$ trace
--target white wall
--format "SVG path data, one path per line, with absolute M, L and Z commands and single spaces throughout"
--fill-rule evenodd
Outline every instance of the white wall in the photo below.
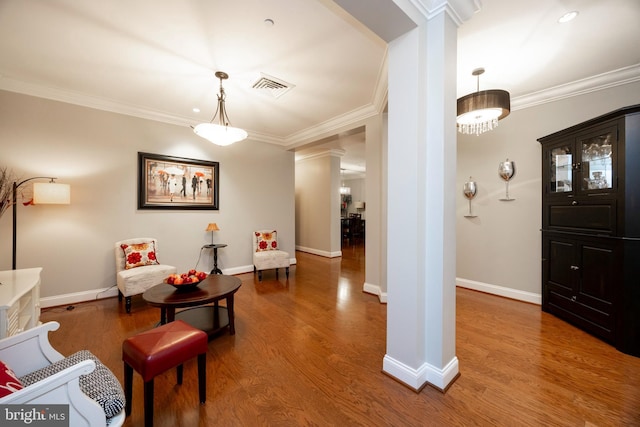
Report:
M 43 267 L 41 295 L 45 299 L 72 293 L 83 294 L 71 298 L 83 300 L 95 290 L 102 290 L 115 284 L 114 242 L 123 238 L 152 236 L 159 239 L 159 258 L 161 262 L 174 265 L 181 271 L 193 268 L 198 260 L 201 246 L 210 242 L 211 234 L 203 231 L 209 222 L 216 222 L 222 230 L 214 234 L 214 241 L 229 245 L 219 251 L 219 267 L 229 274 L 252 270 L 251 235 L 253 230 L 272 227 L 278 230 L 279 245 L 295 257 L 294 154 L 275 146 L 248 140 L 226 147 L 218 147 L 198 137 L 188 128 L 141 119 L 8 92 L 0 91 L 0 166 L 8 166 L 21 179 L 42 175 L 59 177 L 58 182 L 71 184 L 71 206 L 18 206 L 18 268 Z M 137 155 L 139 151 L 220 162 L 220 211 L 199 211 L 137 210 Z M 11 269 L 11 210 L 0 218 L 0 270 Z M 211 252 L 204 251 L 198 268 L 207 271 L 212 267 Z
M 457 185 L 453 190 L 457 195 L 457 275 L 459 285 L 540 304 L 541 284 L 541 149 L 537 139 L 581 122 L 623 107 L 640 103 L 640 81 L 512 112 L 510 116 L 501 121 L 497 129 L 479 136 L 458 134 Z M 503 203 L 497 199 L 505 196 L 505 183 L 498 176 L 498 164 L 508 158 L 516 162 L 516 173 L 510 185 L 510 196 L 517 200 Z M 468 211 L 468 202 L 462 195 L 463 182 L 468 181 L 470 174 L 477 183 L 479 192 L 472 202 L 473 212 L 478 218 L 464 218 Z

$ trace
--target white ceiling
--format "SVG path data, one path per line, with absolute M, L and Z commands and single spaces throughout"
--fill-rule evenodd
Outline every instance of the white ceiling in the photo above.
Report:
M 219 69 L 231 75 L 224 83 L 230 124 L 248 130 L 250 138 L 291 148 L 332 135 L 332 131 L 383 109 L 386 87 L 386 43 L 330 0 L 135 0 L 86 1 L 70 0 L 0 0 L 0 89 L 8 90 L 183 125 L 188 133 L 190 125 L 210 120 L 215 110 L 219 83 L 213 73 Z M 550 98 L 640 78 L 640 0 L 482 0 L 482 9 L 460 27 L 458 51 L 458 97 L 476 90 L 476 80 L 470 72 L 481 66 L 487 70 L 480 80 L 480 89 L 502 88 L 510 92 L 514 109 Z M 360 132 L 331 143 L 345 148 L 344 164 L 363 167 L 363 137 Z M 250 87 L 262 73 L 295 86 L 279 98 Z M 579 17 L 568 24 L 558 24 L 556 19 L 569 10 L 579 10 Z M 265 18 L 275 21 L 273 26 L 264 25 Z M 371 0 L 360 0 L 368 8 Z

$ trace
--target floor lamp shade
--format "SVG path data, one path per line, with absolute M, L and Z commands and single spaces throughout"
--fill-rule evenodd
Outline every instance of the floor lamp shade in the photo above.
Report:
M 66 184 L 52 183 L 33 183 L 33 204 L 70 204 L 70 185 Z
M 33 183 L 33 195 L 32 204 L 70 204 L 70 186 L 67 184 L 58 184 L 53 181 L 58 178 L 39 176 L 26 179 L 22 181 L 13 183 L 12 194 L 12 210 L 13 214 L 12 235 L 12 269 L 16 270 L 17 246 L 17 201 L 18 189 L 23 185 L 30 181 L 38 179 L 51 179 L 50 183 Z

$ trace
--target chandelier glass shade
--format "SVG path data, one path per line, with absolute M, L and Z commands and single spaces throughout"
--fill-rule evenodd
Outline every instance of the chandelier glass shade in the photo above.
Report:
M 498 121 L 509 115 L 510 111 L 510 96 L 509 92 L 502 90 L 493 90 L 479 91 L 479 75 L 485 72 L 483 68 L 473 70 L 472 74 L 478 77 L 478 91 L 457 99 L 457 127 L 459 132 L 465 134 L 474 134 L 478 135 L 491 130 L 498 126 Z
M 203 123 L 199 124 L 193 128 L 195 133 L 199 136 L 217 145 L 223 146 L 227 146 L 245 139 L 249 136 L 246 131 L 242 129 L 230 126 L 225 106 L 225 100 L 226 96 L 222 84 L 222 80 L 229 78 L 227 73 L 219 71 L 214 74 L 220 79 L 220 91 L 218 95 L 218 103 L 216 111 L 213 117 L 209 123 Z M 213 122 L 218 117 L 217 123 Z

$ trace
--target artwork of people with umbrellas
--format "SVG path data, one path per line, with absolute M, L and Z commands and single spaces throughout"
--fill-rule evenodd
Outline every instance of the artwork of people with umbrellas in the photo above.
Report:
M 200 205 L 217 205 L 217 198 L 215 182 L 217 175 L 217 162 L 206 162 L 194 161 L 195 163 L 181 161 L 165 160 L 160 155 L 158 159 L 144 158 L 144 169 L 145 183 L 140 194 L 144 194 L 144 205 L 172 205 L 185 206 Z M 211 163 L 211 166 L 197 163 Z

